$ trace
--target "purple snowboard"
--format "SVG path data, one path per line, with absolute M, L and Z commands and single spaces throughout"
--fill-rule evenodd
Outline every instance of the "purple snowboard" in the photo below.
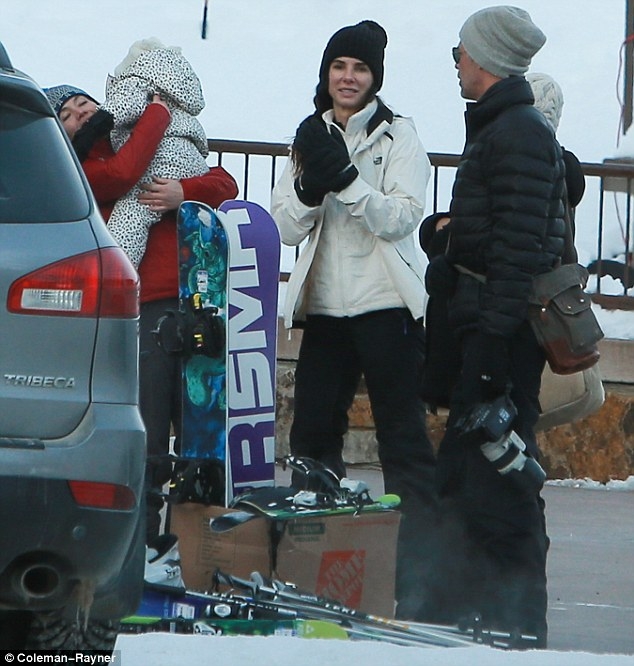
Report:
M 226 231 L 229 244 L 227 396 L 227 432 L 226 503 L 245 489 L 274 485 L 275 471 L 275 414 L 278 288 L 279 284 L 280 240 L 275 222 L 267 211 L 255 203 L 230 199 L 219 207 L 219 217 Z

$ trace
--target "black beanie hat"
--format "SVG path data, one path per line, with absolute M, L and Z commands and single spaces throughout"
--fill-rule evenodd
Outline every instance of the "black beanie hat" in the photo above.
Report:
M 318 111 L 322 112 L 332 107 L 332 100 L 328 92 L 329 69 L 332 61 L 339 57 L 349 57 L 358 59 L 367 64 L 373 75 L 372 91 L 376 93 L 382 87 L 384 70 L 384 53 L 388 39 L 385 30 L 377 23 L 371 20 L 365 20 L 355 25 L 342 28 L 333 34 L 327 44 L 322 57 L 319 74 L 319 83 L 317 87 L 314 102 Z

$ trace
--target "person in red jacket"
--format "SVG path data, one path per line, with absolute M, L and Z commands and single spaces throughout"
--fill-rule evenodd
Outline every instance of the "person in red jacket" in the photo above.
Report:
M 162 215 L 161 220 L 150 228 L 146 250 L 139 266 L 141 311 L 140 316 L 140 408 L 147 432 L 148 465 L 146 479 L 148 489 L 147 542 L 151 542 L 160 533 L 161 488 L 171 475 L 171 463 L 167 457 L 172 428 L 177 434 L 180 429 L 181 386 L 180 359 L 163 352 L 157 345 L 151 332 L 166 310 L 178 308 L 178 272 L 176 210 L 184 200 L 196 200 L 217 208 L 223 201 L 237 197 L 238 189 L 234 178 L 221 167 L 212 167 L 205 175 L 179 180 L 157 178 L 143 188 L 139 201 Z M 117 200 L 131 189 L 146 171 L 170 121 L 170 112 L 160 96 L 155 95 L 134 127 L 131 137 L 116 154 L 108 140 L 113 121 L 111 115 L 100 109 L 96 100 L 79 88 L 66 84 L 44 90 L 74 146 L 103 217 L 106 223 Z

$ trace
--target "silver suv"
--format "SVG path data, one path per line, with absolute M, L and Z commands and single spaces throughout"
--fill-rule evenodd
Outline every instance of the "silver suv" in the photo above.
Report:
M 138 406 L 138 274 L 109 235 L 70 144 L 45 95 L 30 77 L 14 69 L 0 42 L 0 649 L 47 648 L 113 648 L 119 619 L 136 611 L 142 593 L 145 544 L 143 485 L 145 458 L 145 432 Z

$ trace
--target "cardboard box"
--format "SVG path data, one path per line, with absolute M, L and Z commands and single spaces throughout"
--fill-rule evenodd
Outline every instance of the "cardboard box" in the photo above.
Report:
M 224 507 L 208 506 L 192 503 L 174 504 L 170 510 L 170 531 L 178 536 L 183 579 L 188 590 L 208 592 L 213 588 L 213 575 L 216 569 L 243 578 L 248 578 L 255 570 L 266 576 L 270 575 L 272 569 L 271 546 L 269 536 L 269 526 L 265 520 L 256 519 L 222 534 L 212 533 L 209 524 L 212 519 L 233 510 Z
M 349 607 L 385 617 L 392 618 L 394 614 L 396 547 L 400 513 L 392 511 L 305 518 L 287 521 L 277 551 L 277 576 L 280 580 L 293 582 L 297 587 L 340 602 Z
M 189 589 L 202 591 L 211 590 L 214 570 L 218 569 L 238 577 L 248 578 L 253 571 L 293 583 L 300 589 L 333 599 L 349 607 L 389 618 L 393 617 L 396 551 L 400 512 L 387 511 L 299 518 L 285 521 L 271 521 L 264 517 L 255 519 L 221 534 L 213 533 L 209 527 L 209 520 L 232 510 L 221 507 L 183 504 L 171 507 L 170 531 L 178 535 L 183 579 Z

